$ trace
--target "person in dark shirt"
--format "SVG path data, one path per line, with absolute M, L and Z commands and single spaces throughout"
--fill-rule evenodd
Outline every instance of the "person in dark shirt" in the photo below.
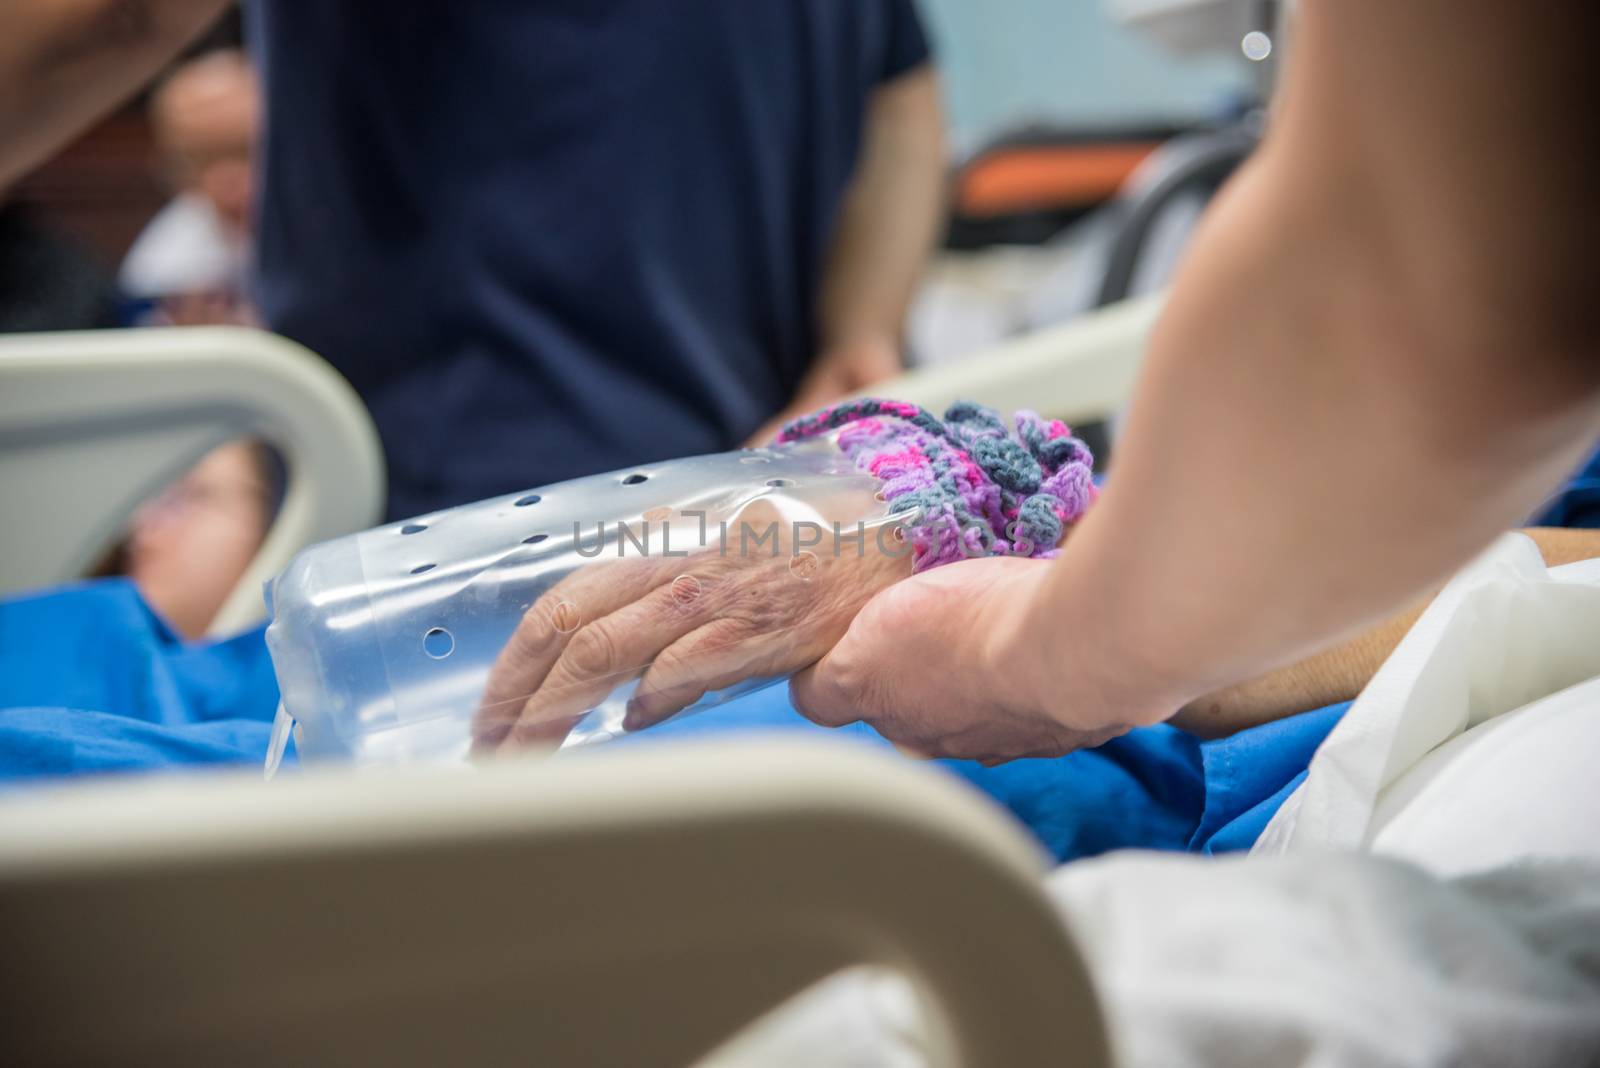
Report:
M 256 296 L 267 324 L 330 359 L 365 398 L 383 438 L 391 473 L 391 514 L 405 515 L 636 463 L 735 448 L 790 404 L 818 405 L 897 371 L 903 311 L 940 216 L 943 166 L 938 105 L 926 41 L 910 0 L 560 0 L 372 5 L 265 0 L 250 7 L 249 35 L 261 53 L 268 102 Z

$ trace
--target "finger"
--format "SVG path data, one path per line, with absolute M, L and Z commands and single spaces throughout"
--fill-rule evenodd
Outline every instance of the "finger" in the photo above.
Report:
M 839 653 L 840 646 L 836 645 L 816 663 L 801 671 L 791 678 L 789 689 L 792 706 L 805 718 L 822 726 L 838 728 L 860 721 L 862 716 L 840 678 Z
M 503 740 L 519 717 L 527 697 L 537 690 L 586 619 L 599 619 L 645 595 L 660 578 L 652 562 L 640 560 L 585 567 L 552 586 L 527 610 L 493 664 L 472 726 L 476 746 L 489 749 Z
M 748 678 L 752 657 L 746 646 L 750 631 L 735 620 L 717 619 L 680 638 L 658 656 L 646 671 L 628 704 L 624 727 L 628 731 L 641 730 L 659 723 L 693 704 L 711 690 L 724 688 Z
M 690 574 L 654 588 L 641 599 L 578 629 L 537 689 L 525 701 L 505 744 L 520 745 L 525 738 L 537 740 L 540 725 L 584 714 L 605 699 L 621 682 L 645 669 L 665 649 L 704 623 L 714 599 L 704 597 L 702 582 Z
M 553 720 L 518 727 L 514 735 L 509 730 L 498 749 L 478 748 L 475 753 L 479 758 L 505 756 L 533 750 L 558 750 L 572 729 L 582 720 L 583 715 L 574 715 L 563 719 Z

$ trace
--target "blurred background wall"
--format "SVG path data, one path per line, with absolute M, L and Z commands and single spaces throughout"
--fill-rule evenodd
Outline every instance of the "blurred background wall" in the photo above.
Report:
M 944 80 L 946 106 L 956 148 L 969 151 L 997 132 L 1031 124 L 1102 126 L 1160 124 L 1185 125 L 1223 112 L 1250 89 L 1248 70 L 1233 57 L 1193 58 L 1176 56 L 1111 20 L 1101 0 L 919 0 L 934 37 Z

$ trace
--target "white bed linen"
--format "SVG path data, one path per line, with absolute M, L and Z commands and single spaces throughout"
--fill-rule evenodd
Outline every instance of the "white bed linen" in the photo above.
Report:
M 1447 881 L 1400 862 L 1354 852 L 1218 859 L 1154 853 L 1125 853 L 1065 866 L 1049 877 L 1048 891 L 1076 935 L 1103 1000 L 1121 1068 L 1564 1068 L 1600 1064 L 1600 862 L 1528 863 Z M 908 986 L 891 976 L 862 970 L 836 977 L 769 1019 L 713 1064 L 718 1068 L 927 1068 L 916 1007 Z M 1074 1064 L 1070 1049 L 1062 1050 L 1061 1065 Z
M 1509 534 L 1455 578 L 1428 608 L 1314 756 L 1307 779 L 1274 816 L 1252 852 L 1259 856 L 1334 848 L 1365 848 L 1416 862 L 1444 875 L 1478 871 L 1531 856 L 1600 856 L 1600 608 L 1600 559 L 1547 570 L 1531 539 Z
M 1306 782 L 1275 817 L 1250 857 L 1226 860 L 1131 852 L 1065 866 L 1049 877 L 1048 890 L 1081 943 L 1103 998 L 1120 1064 L 1129 1068 L 1205 1066 L 1600 1066 L 1600 742 L 1600 560 L 1547 570 L 1531 540 L 1511 534 L 1457 576 L 1429 608 L 1315 756 Z M 832 979 L 756 1028 L 714 1062 L 717 1068 L 854 1068 L 926 1065 L 914 996 L 893 976 L 861 970 Z

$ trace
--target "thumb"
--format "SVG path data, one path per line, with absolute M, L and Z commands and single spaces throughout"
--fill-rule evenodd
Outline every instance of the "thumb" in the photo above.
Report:
M 856 705 L 840 682 L 837 660 L 839 644 L 832 649 L 816 662 L 794 675 L 789 682 L 789 693 L 792 706 L 805 718 L 822 726 L 837 728 L 859 721 Z

